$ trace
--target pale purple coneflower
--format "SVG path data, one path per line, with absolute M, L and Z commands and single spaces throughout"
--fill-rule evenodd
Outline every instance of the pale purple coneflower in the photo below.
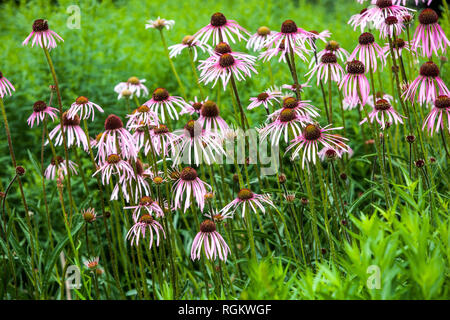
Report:
M 297 48 L 301 48 L 301 50 L 299 51 L 308 52 L 308 50 L 305 46 L 305 43 L 308 38 L 315 35 L 305 30 L 296 26 L 298 25 L 292 20 L 287 20 L 282 23 L 280 32 L 276 32 L 268 38 L 265 45 L 269 47 L 273 45 L 275 48 L 279 48 L 281 44 L 284 46 L 287 53 L 290 53 L 292 49 L 296 53 L 294 50 Z
M 406 41 L 401 38 L 397 38 L 392 43 L 394 55 L 397 60 L 402 54 L 403 50 L 411 51 L 411 42 Z M 386 60 L 390 54 L 390 46 L 387 42 L 383 48 L 384 55 Z
M 420 68 L 419 76 L 409 85 L 407 89 L 403 94 L 404 99 L 408 99 L 413 103 L 417 93 L 417 100 L 420 104 L 429 103 L 433 103 L 436 99 L 438 95 L 450 95 L 450 92 L 443 81 L 439 76 L 440 72 L 439 67 L 432 61 L 425 62 Z
M 159 122 L 158 116 L 155 112 L 151 111 L 149 107 L 146 104 L 142 105 L 138 108 L 134 110 L 131 114 L 125 116 L 129 118 L 125 127 L 129 130 L 138 128 L 144 126 L 154 126 L 158 124 Z
M 142 213 L 151 215 L 157 217 L 155 218 L 163 217 L 164 213 L 157 201 L 154 201 L 151 197 L 147 196 L 142 196 L 144 197 L 141 197 L 138 204 L 134 206 L 128 206 L 123 208 L 123 209 L 128 210 L 132 209 L 133 211 L 133 220 L 137 221 L 142 214 Z
M 138 158 L 134 163 L 134 166 L 130 159 L 129 161 L 130 167 L 132 167 L 134 171 L 133 175 L 129 176 L 128 179 L 119 179 L 119 183 L 117 183 L 113 191 L 111 196 L 111 200 L 118 200 L 119 190 L 122 189 L 125 200 L 130 203 L 130 199 L 128 190 L 132 192 L 134 188 L 134 199 L 138 199 L 143 196 L 148 194 L 151 192 L 149 184 L 147 178 L 151 177 L 152 173 L 150 169 L 144 169 L 144 166 Z
M 31 39 L 33 39 L 31 44 L 32 48 L 35 44 L 40 46 L 41 48 L 45 48 L 50 50 L 57 47 L 57 41 L 64 41 L 57 33 L 49 29 L 48 25 L 48 21 L 43 19 L 38 19 L 33 22 L 32 28 L 32 32 L 28 36 L 22 43 L 23 46 L 27 45 Z
M 399 37 L 405 29 L 405 25 L 400 17 L 391 16 L 389 16 L 381 22 L 379 26 L 380 36 L 384 39 L 391 37 L 392 39 L 395 35 L 395 37 Z
M 105 185 L 109 184 L 111 179 L 112 175 L 117 175 L 120 183 L 124 180 L 130 180 L 134 175 L 133 169 L 129 163 L 121 158 L 119 154 L 110 154 L 103 163 L 99 164 L 98 170 L 91 176 L 94 176 L 99 173 L 101 173 L 102 184 Z
M 173 133 L 178 136 L 177 137 L 173 144 L 172 148 L 176 148 L 176 154 L 173 160 L 173 165 L 177 165 L 181 163 L 182 160 L 187 160 L 190 165 L 193 163 L 199 165 L 203 159 L 207 165 L 212 164 L 216 155 L 223 155 L 225 152 L 220 143 L 219 135 L 212 131 L 203 129 L 201 124 L 193 120 L 189 120 L 182 130 L 178 130 Z M 194 155 L 194 162 L 192 162 L 192 152 Z M 187 159 L 186 159 L 186 152 L 187 154 Z
M 199 41 L 195 40 L 193 36 L 189 35 L 188 35 L 183 38 L 181 43 L 174 45 L 173 45 L 168 48 L 170 51 L 170 58 L 176 57 L 178 55 L 185 49 L 188 48 L 188 50 L 192 50 L 193 54 L 193 60 L 196 61 L 198 56 L 198 47 L 202 52 L 206 52 L 211 50 L 211 48 L 208 44 L 202 43 Z
M 185 167 L 179 174 L 179 178 L 173 185 L 172 190 L 174 194 L 173 199 L 173 209 L 181 209 L 183 200 L 184 199 L 183 213 L 185 213 L 190 206 L 194 205 L 191 201 L 191 196 L 196 202 L 200 210 L 203 211 L 205 204 L 205 199 L 204 197 L 207 192 L 205 187 L 212 188 L 204 182 L 199 178 L 196 170 L 190 167 Z
M 147 24 L 145 24 L 145 29 L 147 29 L 151 28 L 161 30 L 165 28 L 169 30 L 175 23 L 175 21 L 173 20 L 168 20 L 161 18 L 158 15 L 158 18 L 154 20 L 147 20 Z
M 146 82 L 146 79 L 140 79 L 134 76 L 133 76 L 129 78 L 127 82 L 121 82 L 114 87 L 114 91 L 119 94 L 118 98 L 119 100 L 122 96 L 127 96 L 127 94 L 130 98 L 133 94 L 137 97 L 141 97 L 141 92 L 144 97 L 148 95 L 148 92 L 149 94 L 147 87 L 142 83 Z M 128 91 L 126 95 L 123 93 L 127 91 Z M 131 93 L 132 94 L 128 95 L 130 91 Z
M 84 262 L 84 265 L 90 270 L 94 270 L 98 267 L 99 261 L 99 257 L 95 257 L 90 259 L 89 259 Z
M 337 63 L 337 58 L 335 54 L 330 52 L 331 53 L 326 53 L 321 56 L 320 62 L 313 67 L 305 76 L 309 76 L 308 83 L 316 74 L 317 80 L 317 86 L 321 80 L 327 83 L 330 75 L 331 77 L 331 81 L 340 82 L 343 76 L 344 72 L 343 68 Z
M 349 139 L 329 133 L 329 131 L 342 129 L 342 127 L 336 128 L 330 128 L 331 124 L 328 125 L 322 129 L 318 124 L 308 124 L 303 130 L 302 134 L 291 140 L 291 143 L 286 150 L 286 152 L 294 148 L 291 157 L 292 161 L 298 156 L 302 156 L 302 168 L 304 168 L 306 162 L 313 162 L 315 165 L 320 145 L 321 146 L 347 150 L 348 146 L 343 141 Z
M 77 114 L 72 118 L 68 118 L 67 111 L 62 114 L 62 123 L 67 140 L 67 147 L 71 148 L 70 147 L 76 144 L 79 148 L 82 144 L 84 150 L 87 151 L 89 150 L 87 138 L 86 134 L 80 126 L 80 119 Z M 58 146 L 63 144 L 63 138 L 61 128 L 61 122 L 49 133 L 49 138 L 51 139 L 55 138 L 54 146 Z M 47 145 L 48 141 L 44 144 Z
M 358 44 L 355 49 L 350 56 L 349 59 L 351 61 L 356 59 L 364 63 L 367 72 L 371 68 L 373 73 L 377 70 L 378 66 L 378 59 L 380 59 L 383 68 L 386 62 L 384 52 L 382 48 L 376 43 L 373 34 L 368 32 L 364 32 L 359 37 Z
M 151 99 L 144 103 L 144 105 L 147 105 L 152 112 L 156 113 L 163 123 L 167 122 L 166 121 L 166 112 L 172 120 L 178 120 L 179 116 L 175 106 L 180 107 L 182 112 L 187 105 L 188 105 L 183 98 L 176 96 L 171 96 L 168 91 L 164 88 L 158 88 L 154 90 Z
M 394 122 L 396 124 L 400 123 L 403 124 L 402 118 L 406 118 L 398 113 L 387 100 L 379 99 L 376 103 L 374 108 L 368 115 L 370 123 L 373 123 L 375 119 L 383 130 L 386 128 L 386 124 L 389 123 L 391 126 Z M 367 117 L 360 122 L 360 125 L 368 121 Z
M 102 113 L 104 112 L 102 108 L 98 105 L 94 103 L 87 98 L 83 96 L 79 96 L 69 109 L 67 114 L 69 118 L 73 118 L 74 116 L 78 114 L 81 120 L 82 119 L 88 119 L 92 116 L 92 121 L 94 121 L 95 108 L 96 109 Z
M 318 152 L 318 155 L 321 160 L 321 161 L 330 160 L 334 159 L 336 156 L 340 158 L 346 153 L 348 154 L 348 158 L 352 157 L 352 156 L 354 152 L 350 147 L 342 142 L 339 142 L 338 145 L 342 146 L 342 148 L 326 146 L 322 148 L 322 150 Z M 342 137 L 338 134 L 334 134 L 335 137 L 340 138 Z
M 279 46 L 274 47 L 266 46 L 266 50 L 260 53 L 258 57 L 259 60 L 263 60 L 263 62 L 266 62 L 276 56 L 279 55 L 278 62 L 288 63 L 287 62 L 289 61 L 285 58 L 289 58 L 289 51 L 287 51 L 284 44 L 284 39 Z M 307 60 L 305 53 L 308 51 L 304 49 L 304 47 L 297 46 L 293 48 L 293 50 L 294 54 L 301 58 L 302 60 L 306 62 Z
M 146 233 L 150 234 L 149 246 L 150 250 L 153 244 L 154 234 L 156 232 L 156 245 L 159 246 L 160 238 L 159 232 L 162 231 L 164 238 L 166 237 L 164 230 L 160 223 L 155 220 L 152 216 L 148 214 L 144 214 L 138 219 L 140 220 L 135 220 L 135 224 L 129 230 L 126 237 L 128 240 L 131 239 L 131 245 L 138 245 L 141 237 L 145 239 Z
M 49 106 L 43 101 L 36 101 L 33 106 L 33 112 L 27 120 L 28 125 L 32 128 L 34 125 L 35 120 L 38 126 L 41 120 L 42 122 L 47 115 L 54 121 L 57 117 L 56 112 L 58 112 L 59 111 L 55 108 Z
M 177 141 L 177 137 L 174 133 L 170 132 L 167 126 L 163 124 L 159 124 L 159 125 L 153 128 L 151 132 L 151 137 L 154 149 L 157 155 L 167 157 L 169 153 L 169 150 L 175 151 L 177 147 L 173 147 L 176 141 Z
M 266 90 L 258 95 L 257 97 L 251 97 L 249 100 L 252 102 L 248 105 L 247 109 L 250 110 L 262 105 L 264 106 L 264 107 L 267 111 L 269 114 L 269 105 L 272 106 L 274 101 L 275 102 L 280 102 L 279 98 L 283 97 L 282 96 L 282 92 L 276 88 L 271 87 Z
M 251 49 L 254 51 L 259 51 L 265 47 L 265 43 L 270 36 L 271 36 L 275 33 L 269 29 L 269 28 L 265 26 L 262 26 L 257 29 L 257 32 L 250 37 L 247 43 L 246 48 L 250 50 Z
M 197 121 L 204 129 L 209 131 L 213 129 L 217 132 L 218 131 L 222 131 L 224 132 L 229 129 L 228 125 L 225 121 L 220 115 L 220 111 L 219 108 L 215 102 L 210 100 L 208 100 L 203 103 L 200 113 L 200 115 Z
M 365 29 L 368 23 L 368 22 L 363 15 L 367 10 L 367 8 L 363 8 L 358 14 L 352 15 L 348 22 L 354 29 L 356 32 L 356 30 L 359 26 L 362 33 Z
M 195 237 L 192 244 L 191 251 L 191 259 L 193 260 L 200 259 L 202 250 L 203 247 L 206 258 L 210 260 L 215 260 L 217 255 L 221 261 L 226 261 L 229 253 L 230 249 L 221 235 L 216 231 L 216 227 L 215 223 L 211 220 L 206 220 L 201 223 L 200 227 L 200 231 Z
M 339 43 L 337 41 L 331 40 L 326 43 L 324 50 L 321 51 L 317 53 L 317 57 L 318 61 L 317 62 L 321 59 L 324 54 L 329 53 L 333 53 L 343 62 L 347 62 L 349 55 L 348 51 L 341 47 Z M 314 58 L 312 58 L 310 63 L 310 67 L 316 62 Z
M 284 84 L 280 87 L 283 89 L 287 90 L 291 93 L 296 93 L 297 91 L 297 85 L 295 84 Z M 303 83 L 305 84 L 299 84 L 298 87 L 299 87 L 299 91 L 301 92 L 305 91 L 303 89 L 307 87 L 311 87 L 312 86 L 307 83 Z
M 420 13 L 418 18 L 419 22 L 413 37 L 412 44 L 412 50 L 416 51 L 421 47 L 422 56 L 431 59 L 433 52 L 439 57 L 438 50 L 445 54 L 447 47 L 450 43 L 438 21 L 438 15 L 433 9 L 427 8 Z
M 393 4 L 392 0 L 377 0 L 373 2 L 374 6 L 369 7 L 362 15 L 360 19 L 367 23 L 372 22 L 377 29 L 378 29 L 385 19 L 389 16 L 401 17 L 401 16 L 409 14 L 410 12 L 414 12 L 415 10 L 405 7 Z
M 180 115 L 186 114 L 190 114 L 191 115 L 195 114 L 199 115 L 200 113 L 201 108 L 204 102 L 208 100 L 209 98 L 210 97 L 206 97 L 204 100 L 200 101 L 198 99 L 196 95 L 194 98 L 194 101 L 188 101 L 190 102 L 186 104 L 184 109 L 180 111 Z
M 296 110 L 289 108 L 283 108 L 278 114 L 274 121 L 273 121 L 264 127 L 259 131 L 260 135 L 260 142 L 264 141 L 270 134 L 271 138 L 271 145 L 273 146 L 278 145 L 282 134 L 284 134 L 284 141 L 288 143 L 290 133 L 297 137 L 302 131 L 302 127 L 312 120 L 307 116 L 301 116 L 294 111 Z M 267 117 L 272 118 L 273 116 L 272 114 Z
M 2 72 L 0 72 L 0 97 L 2 98 L 6 95 L 12 96 L 12 91 L 16 91 L 14 87 L 8 79 L 4 77 Z
M 288 96 L 283 99 L 282 108 L 277 110 L 270 115 L 269 115 L 268 119 L 273 119 L 279 116 L 283 109 L 292 109 L 299 116 L 303 118 L 314 118 L 319 116 L 318 110 L 315 106 L 311 105 L 309 100 L 299 100 L 292 96 Z
M 117 116 L 112 114 L 107 117 L 104 124 L 105 131 L 98 136 L 97 137 L 97 142 L 95 146 L 98 151 L 97 156 L 103 163 L 109 154 L 116 154 L 120 153 L 123 158 L 128 159 L 133 158 L 134 160 L 137 156 L 136 143 L 133 137 L 123 126 L 123 121 Z
M 438 132 L 440 129 L 444 130 L 445 122 L 445 116 L 447 117 L 447 121 L 448 131 L 450 134 L 450 99 L 449 95 L 441 95 L 436 98 L 434 105 L 430 112 L 426 117 L 423 124 L 422 130 L 424 130 L 426 126 L 431 136 L 432 136 L 434 132 Z M 437 128 L 434 131 L 434 126 Z
M 233 218 L 233 213 L 231 212 L 220 212 L 219 210 L 215 209 L 213 209 L 213 210 L 206 213 L 203 215 L 205 216 L 212 220 L 216 223 L 220 223 L 226 220 L 227 219 Z
M 56 157 L 52 159 L 50 163 L 44 172 L 44 175 L 47 180 L 54 180 L 58 175 L 67 176 L 67 172 L 68 168 L 71 172 L 71 175 L 76 175 L 78 174 L 76 169 L 78 165 L 70 160 L 69 161 L 69 166 L 66 165 L 66 160 L 64 159 L 60 156 L 56 156 Z
M 276 208 L 269 195 L 267 194 L 256 194 L 249 189 L 245 188 L 239 191 L 236 198 L 224 207 L 220 212 L 224 214 L 230 212 L 234 214 L 238 208 L 242 207 L 242 216 L 244 219 L 247 208 L 252 210 L 255 213 L 260 209 L 262 213 L 265 213 L 265 209 L 264 204 L 271 206 Z
M 417 6 L 419 5 L 419 1 L 423 3 L 427 3 L 428 7 L 431 4 L 432 0 L 415 0 L 416 7 Z M 401 5 L 399 4 L 405 5 L 406 5 L 406 4 L 408 0 L 394 0 L 394 4 Z
M 220 42 L 215 48 L 211 56 L 205 60 L 200 61 L 199 69 L 201 72 L 199 82 L 202 82 L 206 85 L 213 82 L 213 88 L 219 79 L 222 80 L 224 91 L 226 87 L 232 76 L 238 81 L 242 81 L 247 77 L 251 77 L 252 72 L 256 74 L 259 72 L 253 66 L 257 57 L 246 54 L 232 51 L 231 47 L 226 42 Z
M 96 220 L 97 216 L 97 215 L 94 208 L 89 208 L 85 209 L 82 209 L 80 213 L 82 216 L 85 222 L 90 223 Z
M 228 20 L 222 13 L 218 12 L 212 15 L 211 18 L 210 23 L 206 26 L 202 28 L 197 32 L 193 36 L 195 40 L 199 40 L 200 42 L 205 43 L 209 40 L 212 35 L 213 39 L 213 45 L 216 45 L 221 42 L 230 42 L 235 43 L 233 35 L 237 36 L 238 40 L 246 40 L 246 38 L 243 34 L 250 36 L 250 34 L 247 30 L 240 26 L 237 22 L 233 20 Z
M 367 78 L 365 75 L 366 70 L 364 64 L 360 61 L 354 60 L 348 62 L 346 67 L 347 73 L 344 77 L 339 85 L 339 89 L 343 90 L 344 98 L 345 102 L 349 109 L 355 108 L 358 104 L 365 105 L 369 95 L 370 91 L 370 86 Z
M 315 30 L 311 30 L 309 35 L 306 36 L 307 41 L 309 41 L 311 48 L 314 48 L 315 46 L 315 42 L 318 40 L 320 40 L 326 43 L 328 38 L 331 36 L 331 32 L 328 31 L 330 30 L 325 30 L 319 33 L 319 32 Z
M 375 95 L 375 101 L 380 100 L 378 99 L 383 99 L 387 101 L 391 104 L 394 102 L 394 98 L 390 95 L 386 93 L 378 91 L 377 91 Z M 369 95 L 366 104 L 373 108 L 375 107 L 374 103 L 374 99 L 373 95 Z

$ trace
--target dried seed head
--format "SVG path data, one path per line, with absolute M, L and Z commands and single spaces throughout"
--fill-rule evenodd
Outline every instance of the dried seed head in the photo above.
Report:
M 384 99 L 380 99 L 379 101 L 378 99 L 375 105 L 375 109 L 380 111 L 384 111 L 390 109 L 391 107 L 391 106 L 388 101 Z
M 40 112 L 44 111 L 47 107 L 47 104 L 43 101 L 36 101 L 33 106 L 33 111 L 36 112 Z
M 115 130 L 123 128 L 123 123 L 121 119 L 117 116 L 113 114 L 111 114 L 106 118 L 104 127 L 106 131 L 107 130 Z
M 43 32 L 48 30 L 49 29 L 48 25 L 48 21 L 43 19 L 38 19 L 33 22 L 32 28 L 34 32 Z
M 153 99 L 158 102 L 167 100 L 169 97 L 169 92 L 164 88 L 158 88 L 156 89 L 155 89 L 152 95 Z
M 348 224 L 347 220 L 341 220 L 341 224 L 344 226 L 346 226 Z
M 210 24 L 215 27 L 220 27 L 226 24 L 227 23 L 227 19 L 226 18 L 222 13 L 218 12 L 216 13 L 214 13 L 211 17 Z
M 288 108 L 292 109 L 298 106 L 298 100 L 293 97 L 286 97 L 283 101 L 283 108 Z
M 258 101 L 266 101 L 264 100 L 268 99 L 269 95 L 265 92 L 261 93 L 257 96 Z
M 328 160 L 334 160 L 337 156 L 337 154 L 335 150 L 330 148 L 325 151 L 325 155 Z
M 222 54 L 219 59 L 219 65 L 223 68 L 225 68 L 233 66 L 235 61 L 234 57 L 229 53 L 224 53 L 226 54 Z
M 135 163 L 136 169 L 136 171 L 137 175 L 142 176 L 144 171 L 143 165 L 141 161 L 138 158 Z M 131 163 L 130 164 L 131 166 Z
M 382 9 L 389 7 L 393 5 L 392 2 L 392 0 L 377 0 L 376 3 L 377 6 Z
M 329 51 L 336 51 L 341 48 L 340 47 L 339 43 L 336 41 L 332 40 L 328 42 L 327 43 L 325 47 L 326 50 Z
M 26 170 L 21 166 L 17 166 L 15 171 L 17 172 L 15 173 L 19 176 L 23 176 L 25 174 Z
M 107 162 L 110 164 L 116 164 L 120 162 L 121 160 L 120 156 L 116 154 L 112 154 L 107 157 Z
M 51 164 L 53 165 L 57 165 L 61 164 L 64 160 L 61 156 L 57 156 L 53 158 L 52 157 Z
M 183 169 L 180 174 L 180 178 L 185 181 L 192 181 L 198 178 L 198 175 L 196 170 L 190 167 L 187 167 Z
M 279 118 L 280 121 L 283 122 L 289 122 L 295 119 L 296 118 L 296 114 L 295 110 L 288 108 L 284 108 L 281 112 Z
M 235 183 L 239 183 L 239 175 L 235 173 L 234 175 L 233 173 L 233 180 Z
M 237 197 L 241 200 L 249 200 L 253 198 L 253 192 L 249 189 L 244 188 L 239 191 Z
M 287 202 L 291 202 L 290 203 L 294 202 L 296 198 L 295 194 L 287 194 L 285 197 Z
M 366 32 L 364 33 L 363 33 L 359 36 L 359 40 L 358 40 L 360 45 L 366 45 L 373 44 L 375 41 L 375 39 L 372 33 Z
M 152 224 L 154 220 L 154 218 L 149 214 L 145 214 L 141 216 L 139 220 L 140 223 L 148 224 Z
M 409 136 L 405 136 L 407 137 L 405 138 L 407 142 L 411 144 L 415 142 L 416 138 L 414 135 L 407 135 Z
M 108 219 L 109 218 L 111 217 L 111 212 L 109 211 L 105 211 L 104 217 Z
M 80 104 L 79 105 L 88 103 L 89 102 L 88 98 L 87 98 L 83 96 L 79 96 L 76 100 L 76 104 Z
M 321 62 L 327 64 L 332 64 L 337 63 L 337 58 L 335 54 L 331 52 L 324 53 L 321 59 Z
M 437 23 L 439 18 L 437 13 L 432 9 L 428 8 L 426 8 L 420 13 L 418 18 L 420 23 L 424 25 L 427 25 Z
M 394 48 L 400 49 L 404 48 L 406 44 L 404 40 L 400 38 L 396 38 L 396 39 L 393 44 Z
M 68 118 L 67 113 L 67 112 L 68 111 L 64 112 L 62 116 L 63 120 L 63 125 L 66 126 L 79 126 L 80 124 L 80 120 L 79 116 L 75 114 L 73 118 Z
M 298 30 L 298 28 L 296 24 L 293 20 L 287 20 L 283 22 L 281 28 L 281 33 L 287 34 L 296 33 Z
M 136 85 L 140 84 L 140 82 L 139 78 L 138 78 L 134 76 L 133 76 L 129 78 L 127 82 L 131 84 Z
M 201 102 L 195 102 L 192 104 L 192 108 L 193 107 L 195 111 L 199 112 L 201 109 L 203 105 Z
M 203 233 L 211 233 L 216 231 L 216 227 L 215 223 L 211 220 L 205 220 L 201 223 L 200 227 L 200 231 Z
M 341 172 L 340 177 L 343 181 L 346 181 L 347 179 L 348 178 L 346 173 L 342 173 Z
M 219 109 L 216 103 L 210 100 L 207 100 L 203 105 L 201 109 L 201 115 L 205 117 L 211 117 L 211 118 L 219 116 Z
M 430 160 L 430 164 L 432 164 L 436 163 L 437 160 L 435 159 L 437 158 L 431 157 L 428 159 Z
M 284 184 L 286 182 L 287 178 L 285 174 L 281 173 L 278 178 L 278 181 L 282 184 Z
M 301 204 L 305 206 L 308 205 L 309 201 L 307 198 L 302 197 L 301 200 Z
M 399 21 L 397 17 L 393 16 L 388 16 L 385 20 L 385 24 L 389 26 L 391 26 L 397 24 Z
M 214 50 L 215 50 L 216 53 L 220 54 L 231 53 L 232 51 L 232 50 L 228 43 L 222 42 L 221 42 L 217 44 Z
M 425 166 L 425 161 L 422 159 L 420 159 L 414 162 L 416 167 L 419 168 L 421 168 Z
M 192 46 L 192 43 L 194 39 L 194 37 L 190 35 L 186 35 L 182 40 L 182 44 L 190 46 Z
M 321 136 L 321 131 L 319 127 L 317 125 L 313 124 L 308 124 L 303 131 L 303 135 L 305 139 L 309 141 L 313 141 L 319 139 Z
M 347 72 L 350 74 L 364 74 L 365 70 L 365 66 L 364 65 L 361 61 L 355 60 L 354 60 L 347 63 Z
M 269 28 L 265 26 L 262 26 L 257 29 L 258 36 L 259 35 L 264 37 L 270 34 L 270 30 Z
M 420 75 L 427 77 L 432 77 L 434 78 L 439 76 L 440 72 L 439 68 L 434 62 L 430 61 L 426 62 L 420 67 Z
M 450 108 L 450 97 L 449 97 L 445 95 L 442 95 L 438 96 L 434 103 L 435 107 L 439 109 L 446 109 Z

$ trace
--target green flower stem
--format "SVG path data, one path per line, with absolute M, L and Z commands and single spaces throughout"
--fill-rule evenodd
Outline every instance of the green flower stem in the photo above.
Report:
M 164 35 L 162 29 L 159 29 L 160 34 L 162 43 L 163 45 L 164 51 L 166 55 L 173 73 L 178 83 L 180 89 L 184 98 L 186 98 L 186 92 L 184 87 L 176 70 L 172 60 L 169 53 Z

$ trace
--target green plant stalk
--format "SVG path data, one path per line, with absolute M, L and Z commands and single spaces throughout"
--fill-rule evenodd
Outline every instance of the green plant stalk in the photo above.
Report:
M 159 29 L 160 34 L 162 43 L 163 45 L 164 51 L 168 60 L 173 73 L 175 77 L 182 92 L 183 97 L 187 98 L 186 97 L 186 92 L 184 87 L 176 70 L 173 62 L 170 56 L 167 46 L 165 38 L 163 33 L 163 29 Z
M 196 81 L 196 85 L 198 86 L 200 92 L 200 96 L 201 100 L 203 100 L 205 96 L 201 84 L 200 84 L 198 75 L 194 62 L 194 57 L 192 51 L 193 50 L 189 47 L 188 49 L 190 65 L 191 65 L 192 71 Z

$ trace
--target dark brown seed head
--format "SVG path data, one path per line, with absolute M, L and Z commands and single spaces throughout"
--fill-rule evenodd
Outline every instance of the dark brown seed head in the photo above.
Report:
M 235 183 L 239 183 L 239 175 L 235 173 L 234 175 L 233 173 L 233 180 Z
M 286 108 L 294 108 L 298 106 L 298 100 L 293 97 L 286 97 L 283 101 L 283 107 Z
M 423 76 L 428 77 L 432 77 L 434 78 L 439 76 L 440 72 L 439 68 L 434 62 L 430 61 L 426 62 L 420 67 L 420 75 Z
M 145 196 L 141 198 L 139 204 L 141 206 L 148 206 L 152 204 L 153 203 L 153 199 L 152 198 L 148 196 Z
M 433 24 L 438 22 L 438 15 L 433 9 L 427 8 L 426 7 L 419 15 L 419 22 L 424 25 L 426 25 Z
M 434 103 L 436 108 L 441 109 L 446 109 L 450 108 L 450 97 L 445 95 L 441 95 L 439 96 L 438 96 Z
M 402 22 L 405 24 L 410 24 L 413 20 L 413 16 L 409 14 L 404 14 L 401 18 Z
M 308 124 L 303 131 L 303 135 L 305 139 L 309 141 L 313 141 L 319 139 L 321 136 L 321 131 L 319 127 L 317 125 L 313 124 Z
M 286 34 L 295 33 L 298 31 L 298 28 L 296 24 L 293 20 L 287 20 L 283 22 L 281 28 L 281 32 Z
M 389 7 L 393 5 L 392 2 L 392 0 L 377 0 L 376 3 L 377 6 L 382 9 Z
M 333 149 L 328 149 L 325 151 L 325 155 L 328 160 L 332 160 L 336 158 L 337 156 L 337 154 L 335 150 Z
M 192 104 L 192 108 L 193 107 L 195 111 L 199 112 L 201 109 L 203 105 L 201 102 L 195 102 Z
M 215 223 L 211 220 L 205 220 L 201 223 L 200 227 L 200 231 L 203 233 L 211 233 L 216 231 L 216 227 Z
M 407 135 L 409 136 L 405 136 L 407 137 L 405 138 L 407 142 L 411 144 L 415 142 L 416 138 L 414 135 Z
M 220 54 L 231 53 L 232 51 L 232 50 L 228 43 L 222 42 L 221 42 L 217 44 L 214 50 L 215 50 L 216 53 Z
M 359 37 L 359 44 L 362 45 L 366 45 L 373 44 L 375 41 L 375 39 L 372 33 L 366 32 L 364 33 L 362 33 Z
M 305 206 L 308 205 L 309 201 L 308 199 L 303 197 L 302 199 L 301 197 L 301 204 Z
M 141 84 L 140 83 L 140 82 L 139 78 L 138 78 L 134 76 L 133 76 L 128 79 L 128 83 L 135 85 Z
M 16 169 L 16 174 L 19 176 L 23 176 L 25 174 L 26 170 L 25 171 L 24 167 L 20 166 L 17 166 Z
M 388 16 L 385 20 L 385 24 L 389 26 L 390 26 L 394 25 L 398 23 L 398 18 L 394 16 Z
M 292 109 L 288 108 L 284 108 L 281 112 L 279 118 L 281 122 L 289 122 L 295 119 L 296 117 L 296 112 Z
M 121 160 L 120 156 L 116 154 L 112 154 L 107 157 L 107 162 L 110 164 L 116 164 L 120 162 Z
M 87 98 L 83 96 L 79 96 L 76 100 L 76 103 L 80 105 L 83 104 L 85 104 L 89 102 L 88 98 Z
M 336 41 L 332 40 L 328 42 L 327 43 L 325 47 L 326 50 L 331 51 L 336 51 L 341 48 L 340 47 L 339 43 Z
M 57 165 L 61 164 L 64 160 L 61 156 L 57 156 L 53 158 L 52 157 L 51 164 L 53 165 Z
M 142 175 L 144 171 L 143 165 L 141 161 L 138 158 L 135 164 L 136 166 L 136 171 L 137 175 L 142 176 Z M 131 163 L 130 164 L 131 166 Z
M 253 192 L 249 189 L 244 188 L 239 191 L 237 197 L 241 200 L 249 200 L 253 198 Z
M 230 54 L 228 53 L 224 53 L 226 54 L 222 54 L 219 59 L 219 64 L 222 68 L 226 68 L 231 66 L 233 65 L 235 61 L 234 57 Z
M 192 181 L 196 179 L 197 179 L 198 175 L 196 170 L 190 167 L 185 167 L 180 173 L 180 178 L 185 181 Z
M 155 101 L 164 101 L 168 99 L 169 97 L 169 92 L 164 88 L 158 88 L 155 90 L 154 91 L 152 96 Z
M 286 182 L 287 178 L 285 174 L 281 173 L 278 178 L 278 181 L 282 184 L 284 184 Z
M 169 132 L 169 130 L 167 126 L 163 124 L 160 124 L 152 130 L 155 132 L 153 133 L 157 135 L 161 134 L 165 134 Z
M 265 26 L 262 26 L 257 29 L 258 36 L 259 35 L 265 37 L 270 34 L 270 30 L 269 28 Z
M 216 103 L 210 100 L 207 100 L 203 105 L 201 109 L 201 115 L 205 117 L 212 117 L 210 118 L 217 117 L 219 114 L 219 109 Z
M 154 220 L 154 218 L 149 214 L 145 214 L 140 217 L 139 222 L 147 224 L 152 224 Z
M 327 64 L 332 64 L 337 63 L 337 58 L 335 54 L 331 52 L 324 53 L 321 59 L 321 62 Z
M 222 13 L 219 12 L 212 14 L 210 22 L 212 26 L 216 27 L 220 27 L 226 24 L 227 23 L 227 19 L 226 18 Z
M 32 28 L 34 32 L 41 32 L 46 31 L 49 29 L 47 20 L 42 19 L 38 19 L 34 21 L 33 24 Z
M 405 42 L 403 39 L 399 38 L 397 38 L 394 42 L 394 48 L 400 49 L 404 48 L 406 43 Z
M 105 130 L 114 130 L 118 129 L 123 128 L 123 123 L 121 119 L 117 116 L 113 114 L 111 114 L 106 118 L 104 128 L 105 126 Z
M 36 101 L 33 106 L 33 111 L 36 112 L 40 112 L 44 111 L 47 107 L 46 103 L 43 101 Z
M 420 168 L 424 167 L 425 163 L 426 162 L 422 159 L 420 159 L 414 162 L 416 167 L 419 168 Z
M 265 92 L 261 93 L 257 96 L 257 98 L 259 101 L 264 101 L 270 96 Z
M 72 118 L 70 120 L 67 116 L 67 112 L 68 111 L 64 112 L 62 116 L 63 120 L 63 125 L 66 126 L 79 126 L 80 124 L 80 119 L 78 115 L 76 115 Z
M 360 12 L 359 14 L 361 15 L 365 13 L 367 10 L 367 8 L 363 8 Z
M 376 101 L 375 108 L 376 110 L 383 111 L 387 110 L 391 108 L 391 106 L 387 100 L 383 99 L 380 99 Z
M 350 74 L 363 74 L 365 71 L 365 67 L 363 63 L 357 60 L 353 60 L 353 61 L 347 63 L 347 72 Z
M 340 176 L 341 179 L 345 181 L 346 179 L 347 181 L 347 174 L 345 173 L 341 173 Z

